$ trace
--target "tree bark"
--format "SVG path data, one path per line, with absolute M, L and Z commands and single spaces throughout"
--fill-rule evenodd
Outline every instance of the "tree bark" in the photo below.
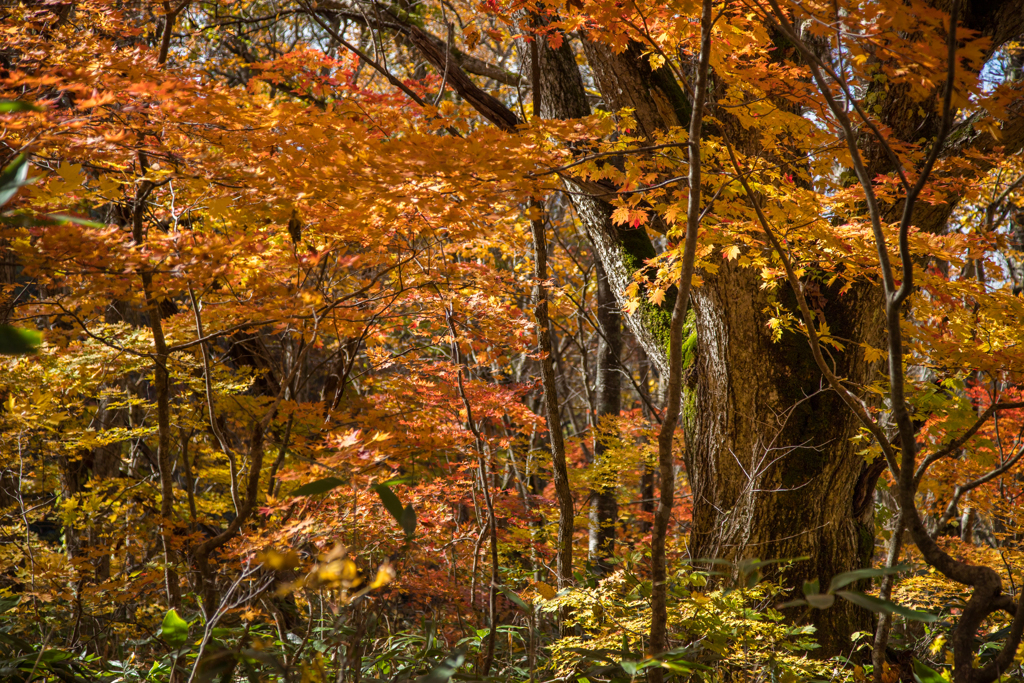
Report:
M 553 476 L 559 510 L 557 553 L 557 582 L 560 589 L 572 582 L 572 540 L 574 528 L 574 510 L 571 490 L 569 484 L 555 375 L 552 356 L 552 348 L 549 330 L 547 300 L 545 282 L 547 278 L 547 253 L 544 221 L 541 213 L 532 220 L 533 239 L 535 262 L 534 277 L 536 281 L 534 292 L 535 316 L 537 327 L 538 349 L 543 356 L 541 363 L 542 383 L 553 465 Z M 535 204 L 534 211 L 541 212 L 540 204 Z
M 684 427 L 687 437 L 687 471 L 694 500 L 691 551 L 694 557 L 731 560 L 811 558 L 782 571 L 780 577 L 786 587 L 797 588 L 806 580 L 819 579 L 825 586 L 835 574 L 870 565 L 874 542 L 871 499 L 858 507 L 853 502 L 864 465 L 859 445 L 850 440 L 860 428 L 856 418 L 837 395 L 827 389 L 803 338 L 791 333 L 775 343 L 768 334 L 767 300 L 759 294 L 759 274 L 728 261 L 693 294 L 697 325 L 697 352 L 690 385 L 684 388 Z M 862 340 L 866 330 L 881 330 L 882 310 L 874 290 L 855 288 L 841 298 L 835 290 L 824 290 L 824 312 L 837 337 Z M 831 609 L 814 613 L 820 643 L 830 654 L 844 649 L 850 632 L 870 628 L 869 614 L 841 600 Z M 855 383 L 868 381 L 873 371 L 858 348 L 836 355 L 837 373 Z M 876 332 L 873 345 L 880 346 L 882 336 Z
M 686 465 L 695 501 L 692 552 L 695 558 L 745 559 L 811 558 L 778 577 L 790 588 L 800 587 L 805 579 L 818 578 L 825 586 L 834 574 L 869 565 L 873 543 L 870 504 L 854 510 L 854 494 L 864 468 L 849 439 L 859 427 L 837 397 L 820 394 L 810 401 L 800 401 L 823 385 L 804 340 L 793 335 L 776 344 L 770 338 L 764 312 L 769 306 L 755 272 L 725 265 L 691 294 L 696 314 L 697 351 L 693 369 L 686 368 L 690 386 L 684 388 L 682 422 L 687 438 Z M 652 73 L 637 44 L 618 55 L 602 45 L 583 41 L 588 61 L 610 109 L 633 108 L 641 131 L 648 135 L 689 122 L 690 104 L 666 67 Z M 610 204 L 581 192 L 573 195 L 573 204 L 596 249 L 619 305 L 625 304 L 624 289 L 656 249 L 645 230 L 622 230 L 610 222 Z M 539 85 L 543 88 L 542 115 L 554 118 L 586 116 L 581 77 L 566 40 L 557 51 L 542 42 Z M 671 290 L 662 307 L 645 304 L 625 320 L 662 376 L 668 376 L 668 337 L 675 292 Z M 870 615 L 850 605 L 814 614 L 824 651 L 830 654 L 844 650 L 851 632 L 871 628 Z M 880 309 L 878 300 L 832 297 L 828 301 L 827 320 L 848 321 L 837 335 L 862 336 L 861 329 L 880 329 L 880 319 L 870 316 Z M 846 375 L 855 381 L 871 372 L 858 353 L 859 366 Z M 814 491 L 823 505 L 806 506 L 807 492 Z M 776 418 L 787 411 L 793 413 L 784 425 Z
M 603 416 L 618 416 L 621 410 L 621 370 L 619 366 L 622 345 L 618 304 L 615 299 L 604 270 L 598 261 L 597 268 L 597 320 L 600 331 L 597 356 L 596 427 Z M 615 487 L 602 481 L 594 488 L 590 512 L 590 527 L 589 550 L 591 559 L 602 574 L 611 569 L 608 560 L 613 557 L 618 517 L 618 504 Z M 593 443 L 594 462 L 601 468 L 607 448 L 606 443 L 598 434 Z

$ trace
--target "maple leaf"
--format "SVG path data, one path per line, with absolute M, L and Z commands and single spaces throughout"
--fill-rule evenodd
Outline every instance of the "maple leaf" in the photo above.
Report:
M 629 217 L 628 221 L 631 228 L 638 228 L 644 225 L 648 219 L 648 215 L 647 211 L 640 209 L 629 210 Z
M 104 196 L 112 197 L 118 194 L 120 189 L 120 184 L 116 181 L 108 176 L 101 176 L 98 181 L 97 184 L 100 191 Z
M 84 183 L 85 177 L 82 173 L 82 164 L 77 164 L 61 163 L 56 172 L 63 181 L 51 182 L 47 190 L 56 195 L 65 194 L 69 193 L 78 188 Z
M 622 225 L 628 223 L 630 219 L 630 209 L 625 206 L 618 207 L 612 212 L 611 217 L 613 224 L 618 225 Z
M 862 343 L 861 345 L 864 350 L 864 357 L 866 362 L 872 363 L 887 357 L 887 352 L 876 348 L 866 343 Z
M 232 201 L 230 197 L 216 197 L 206 201 L 207 209 L 212 217 L 224 217 L 232 207 Z

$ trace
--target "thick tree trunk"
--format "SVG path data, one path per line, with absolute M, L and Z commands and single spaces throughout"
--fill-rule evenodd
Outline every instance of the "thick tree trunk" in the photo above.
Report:
M 611 220 L 612 206 L 600 197 L 591 196 L 586 190 L 567 181 L 572 191 L 572 203 L 600 260 L 612 292 L 621 307 L 625 302 L 624 293 L 637 271 L 643 269 L 646 260 L 656 256 L 656 250 L 646 230 L 615 226 Z M 541 118 L 565 119 L 580 118 L 591 114 L 579 68 L 569 40 L 564 40 L 558 49 L 551 48 L 548 40 L 538 42 L 539 64 L 539 80 L 534 86 L 541 91 Z M 633 315 L 626 316 L 626 322 L 632 334 L 645 349 L 661 374 L 667 374 L 668 333 L 674 296 L 673 290 L 660 307 L 644 302 Z M 524 72 L 532 72 L 531 44 L 522 41 L 519 46 L 527 60 Z
M 777 344 L 768 336 L 766 301 L 759 293 L 759 274 L 728 262 L 693 293 L 697 325 L 696 371 L 684 392 L 684 426 L 687 437 L 687 470 L 694 499 L 692 556 L 730 560 L 811 558 L 781 570 L 779 576 L 786 587 L 797 588 L 806 580 L 818 579 L 826 586 L 834 574 L 871 565 L 874 535 L 871 497 L 857 494 L 865 470 L 861 444 L 850 442 L 860 425 L 835 393 L 827 389 L 802 336 L 787 334 Z M 855 288 L 842 297 L 824 290 L 824 313 L 839 338 L 863 339 L 866 331 L 881 330 L 881 303 L 869 288 Z M 832 609 L 814 613 L 820 642 L 827 653 L 841 652 L 848 644 L 848 635 L 855 630 L 867 630 L 871 622 L 868 613 L 840 600 Z M 857 384 L 869 379 L 870 369 L 859 349 L 849 347 L 845 353 L 836 353 L 837 374 Z

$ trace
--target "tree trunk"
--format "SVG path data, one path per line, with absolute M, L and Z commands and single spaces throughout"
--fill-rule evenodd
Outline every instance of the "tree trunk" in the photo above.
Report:
M 152 272 L 144 269 L 140 272 L 148 319 L 148 324 L 153 336 L 154 381 L 152 385 L 156 398 L 157 433 L 158 441 L 157 455 L 161 496 L 160 521 L 160 535 L 163 552 L 165 587 L 168 606 L 172 608 L 179 607 L 181 595 L 178 576 L 174 566 L 174 551 L 172 545 L 174 505 L 174 488 L 170 417 L 170 377 L 168 368 L 169 354 L 163 330 L 160 301 L 155 293 Z M 133 212 L 132 235 L 135 245 L 142 245 L 144 241 L 144 203 L 155 186 L 149 181 L 144 181 L 137 192 Z M 140 165 L 144 171 L 147 165 L 144 155 L 139 154 Z
M 599 261 L 597 267 L 597 313 L 599 332 L 599 340 L 597 358 L 597 377 L 596 424 L 605 416 L 617 416 L 621 410 L 621 371 L 619 365 L 622 344 L 621 340 L 619 307 Z M 613 557 L 618 517 L 618 503 L 614 486 L 602 481 L 594 488 L 590 513 L 589 551 L 591 559 L 601 573 L 607 572 L 610 567 L 608 559 Z M 598 467 L 602 466 L 607 444 L 598 435 L 593 444 L 594 460 Z
M 865 469 L 861 443 L 851 442 L 860 424 L 835 393 L 827 389 L 802 336 L 787 334 L 777 343 L 768 334 L 766 298 L 759 291 L 759 274 L 729 261 L 692 294 L 696 311 L 697 351 L 690 383 L 684 389 L 684 427 L 687 438 L 687 469 L 694 502 L 691 552 L 694 558 L 731 560 L 811 558 L 783 569 L 777 575 L 785 586 L 796 589 L 806 580 L 818 579 L 825 586 L 836 573 L 869 566 L 873 555 L 874 533 L 870 495 L 857 498 L 858 484 L 872 488 L 874 482 L 860 482 Z M 824 312 L 838 338 L 863 339 L 866 331 L 881 331 L 882 304 L 872 289 L 861 286 L 840 297 L 835 291 L 823 290 Z M 813 612 L 824 652 L 837 653 L 847 648 L 849 633 L 871 627 L 868 613 L 842 600 L 829 610 Z M 846 352 L 835 354 L 838 374 L 857 384 L 868 380 L 871 370 L 860 349 L 848 347 Z
M 864 463 L 849 440 L 857 431 L 855 419 L 834 395 L 822 393 L 800 403 L 822 385 L 804 338 L 790 335 L 777 344 L 770 339 L 763 311 L 768 308 L 755 271 L 727 265 L 693 292 L 698 344 L 694 371 L 686 372 L 693 386 L 684 389 L 683 422 L 687 437 L 687 468 L 695 501 L 693 557 L 735 560 L 811 557 L 780 576 L 785 586 L 796 589 L 806 579 L 817 578 L 826 585 L 834 574 L 869 565 L 873 545 L 870 504 L 854 510 L 854 494 Z M 610 108 L 633 107 L 640 131 L 646 135 L 688 123 L 690 106 L 668 69 L 652 72 L 636 44 L 619 56 L 602 45 L 584 42 L 585 53 Z M 574 205 L 594 244 L 612 291 L 621 305 L 632 274 L 656 253 L 646 230 L 622 230 L 611 224 L 609 204 L 592 197 L 574 195 Z M 587 114 L 581 78 L 567 40 L 556 51 L 541 41 L 540 57 L 543 116 L 569 119 Z M 666 375 L 670 311 L 676 297 L 673 290 L 661 308 L 645 303 L 626 321 L 656 367 Z M 845 650 L 850 632 L 871 628 L 870 614 L 850 605 L 814 613 L 826 654 Z M 876 301 L 862 301 L 850 295 L 828 301 L 828 321 L 847 321 L 836 335 L 858 338 L 862 330 L 882 327 L 869 313 L 882 310 Z M 861 361 L 846 373 L 854 381 L 867 376 L 868 367 Z M 789 420 L 781 424 L 777 416 L 790 412 Z M 810 493 L 820 505 L 806 505 Z
M 544 220 L 542 214 L 532 219 L 532 231 L 534 250 L 534 275 L 536 282 L 534 289 L 534 314 L 537 327 L 538 349 L 543 356 L 541 363 L 543 395 L 552 456 L 553 476 L 559 510 L 557 553 L 557 582 L 559 588 L 564 588 L 572 582 L 572 543 L 574 528 L 574 507 L 569 483 L 560 411 L 560 406 L 552 357 L 553 353 L 548 321 L 548 303 L 545 284 L 547 277 L 547 252 Z M 533 208 L 540 214 L 543 206 L 538 202 Z

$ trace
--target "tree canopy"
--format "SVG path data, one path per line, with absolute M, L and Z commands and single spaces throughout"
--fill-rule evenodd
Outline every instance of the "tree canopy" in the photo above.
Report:
M 1024 677 L 1024 519 L 1020 511 L 1024 423 L 1024 4 L 1017 0 L 670 0 L 570 0 L 564 5 L 521 0 L 73 0 L 0 3 L 0 284 L 0 678 L 73 681 L 552 681 L 908 681 L 980 683 Z

